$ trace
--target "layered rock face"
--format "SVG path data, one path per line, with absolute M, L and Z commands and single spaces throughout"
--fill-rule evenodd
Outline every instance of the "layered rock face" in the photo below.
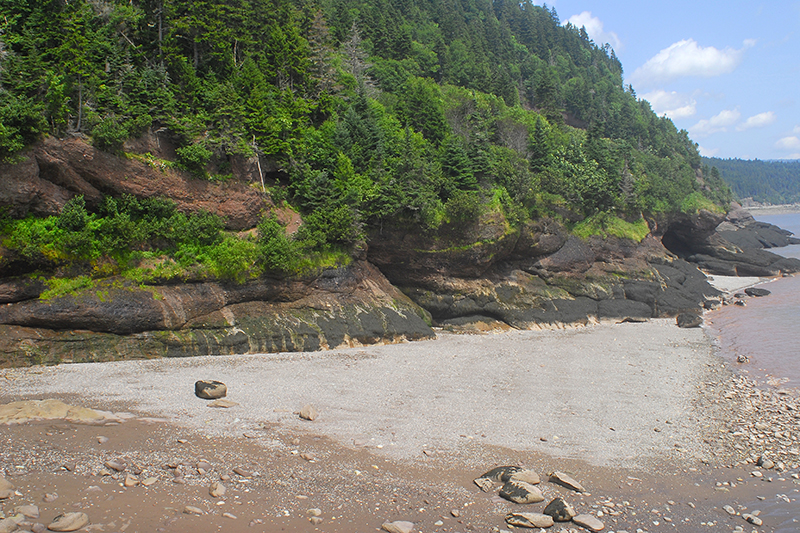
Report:
M 423 311 L 389 283 L 375 267 L 365 262 L 355 262 L 349 267 L 327 271 L 318 278 L 290 281 L 264 279 L 241 285 L 226 285 L 214 282 L 154 287 L 100 287 L 76 295 L 43 300 L 34 299 L 7 303 L 0 311 L 0 366 L 17 366 L 71 361 L 82 362 L 122 359 L 202 355 L 302 351 L 430 338 L 434 336 Z

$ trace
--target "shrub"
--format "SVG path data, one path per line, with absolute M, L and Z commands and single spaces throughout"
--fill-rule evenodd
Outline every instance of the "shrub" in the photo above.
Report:
M 213 154 L 201 143 L 192 144 L 176 149 L 176 154 L 180 165 L 187 170 L 192 173 L 199 176 L 205 176 L 206 172 L 206 166 L 210 160 Z

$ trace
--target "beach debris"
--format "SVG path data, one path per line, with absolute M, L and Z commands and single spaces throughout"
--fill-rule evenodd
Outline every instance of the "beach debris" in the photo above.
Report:
M 195 394 L 198 398 L 205 399 L 212 399 L 212 400 L 224 397 L 227 395 L 227 386 L 222 382 L 211 380 L 200 380 L 195 383 Z
M 549 480 L 554 483 L 561 485 L 577 492 L 586 492 L 586 489 L 577 481 L 569 475 L 565 473 L 559 471 L 555 471 L 549 474 Z
M 543 513 L 552 517 L 555 522 L 567 522 L 571 520 L 576 516 L 576 512 L 571 505 L 561 498 L 555 498 L 547 505 L 543 511 Z
M 532 484 L 512 478 L 500 489 L 499 495 L 505 499 L 518 504 L 528 504 L 541 502 L 545 499 L 540 489 Z
M 307 404 L 300 410 L 298 414 L 299 414 L 300 418 L 310 421 L 314 421 L 319 415 L 318 411 L 311 404 Z
M 69 512 L 56 516 L 54 519 L 47 527 L 48 530 L 59 532 L 68 532 L 75 531 L 89 524 L 89 518 L 84 512 Z
M 752 297 L 761 297 L 770 295 L 771 293 L 770 291 L 762 288 L 753 287 L 744 289 L 745 294 Z
M 387 522 L 382 524 L 381 529 L 390 533 L 409 533 L 413 530 L 414 524 L 408 521 L 395 521 L 393 522 Z
M 692 313 L 682 313 L 677 316 L 676 321 L 678 327 L 683 328 L 693 328 L 702 326 L 703 321 L 702 317 L 696 314 Z
M 589 514 L 582 514 L 574 517 L 572 520 L 574 523 L 591 531 L 597 532 L 601 531 L 605 527 L 602 521 L 595 517 Z
M 552 517 L 546 514 L 531 512 L 513 512 L 508 514 L 505 518 L 506 523 L 515 527 L 538 528 L 548 528 L 554 526 L 554 521 Z

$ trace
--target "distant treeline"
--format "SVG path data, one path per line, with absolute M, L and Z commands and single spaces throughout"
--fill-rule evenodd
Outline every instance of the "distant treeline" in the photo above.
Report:
M 800 160 L 776 161 L 707 158 L 703 157 L 703 164 L 717 168 L 721 174 L 723 179 L 730 187 L 737 199 L 751 198 L 759 203 L 782 204 L 800 202 Z

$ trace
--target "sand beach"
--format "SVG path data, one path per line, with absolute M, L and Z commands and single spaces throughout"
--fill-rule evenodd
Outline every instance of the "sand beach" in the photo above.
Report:
M 375 531 L 388 521 L 412 522 L 416 531 L 508 531 L 504 518 L 511 511 L 537 511 L 554 497 L 563 497 L 580 512 L 600 518 L 606 531 L 687 531 L 674 525 L 754 528 L 743 517 L 782 483 L 790 493 L 797 484 L 789 455 L 771 469 L 757 469 L 758 437 L 749 438 L 757 423 L 776 425 L 767 409 L 752 408 L 755 389 L 736 375 L 714 352 L 713 341 L 701 328 L 679 329 L 673 320 L 660 319 L 642 323 L 602 323 L 576 328 L 467 335 L 440 334 L 438 340 L 313 352 L 77 364 L 0 370 L 0 403 L 50 398 L 99 411 L 103 419 L 88 424 L 53 419 L 0 425 L 0 467 L 16 492 L 0 503 L 7 518 L 22 504 L 38 505 L 39 518 L 21 522 L 33 532 L 63 512 L 85 512 L 95 531 Z M 518 505 L 481 490 L 471 481 L 493 467 L 515 464 L 538 472 L 546 501 L 538 505 Z M 203 378 L 226 383 L 231 406 L 214 408 L 194 394 L 194 382 Z M 567 471 L 587 488 L 580 494 L 548 481 L 549 472 Z M 319 414 L 312 422 L 297 415 L 308 404 Z M 573 522 L 554 525 L 553 531 L 585 531 Z M 228 488 L 224 495 L 211 496 L 209 488 L 216 482 Z M 775 401 L 791 404 L 793 397 L 776 395 Z M 758 531 L 772 531 L 768 520 Z M 722 508 L 733 504 L 734 516 Z

